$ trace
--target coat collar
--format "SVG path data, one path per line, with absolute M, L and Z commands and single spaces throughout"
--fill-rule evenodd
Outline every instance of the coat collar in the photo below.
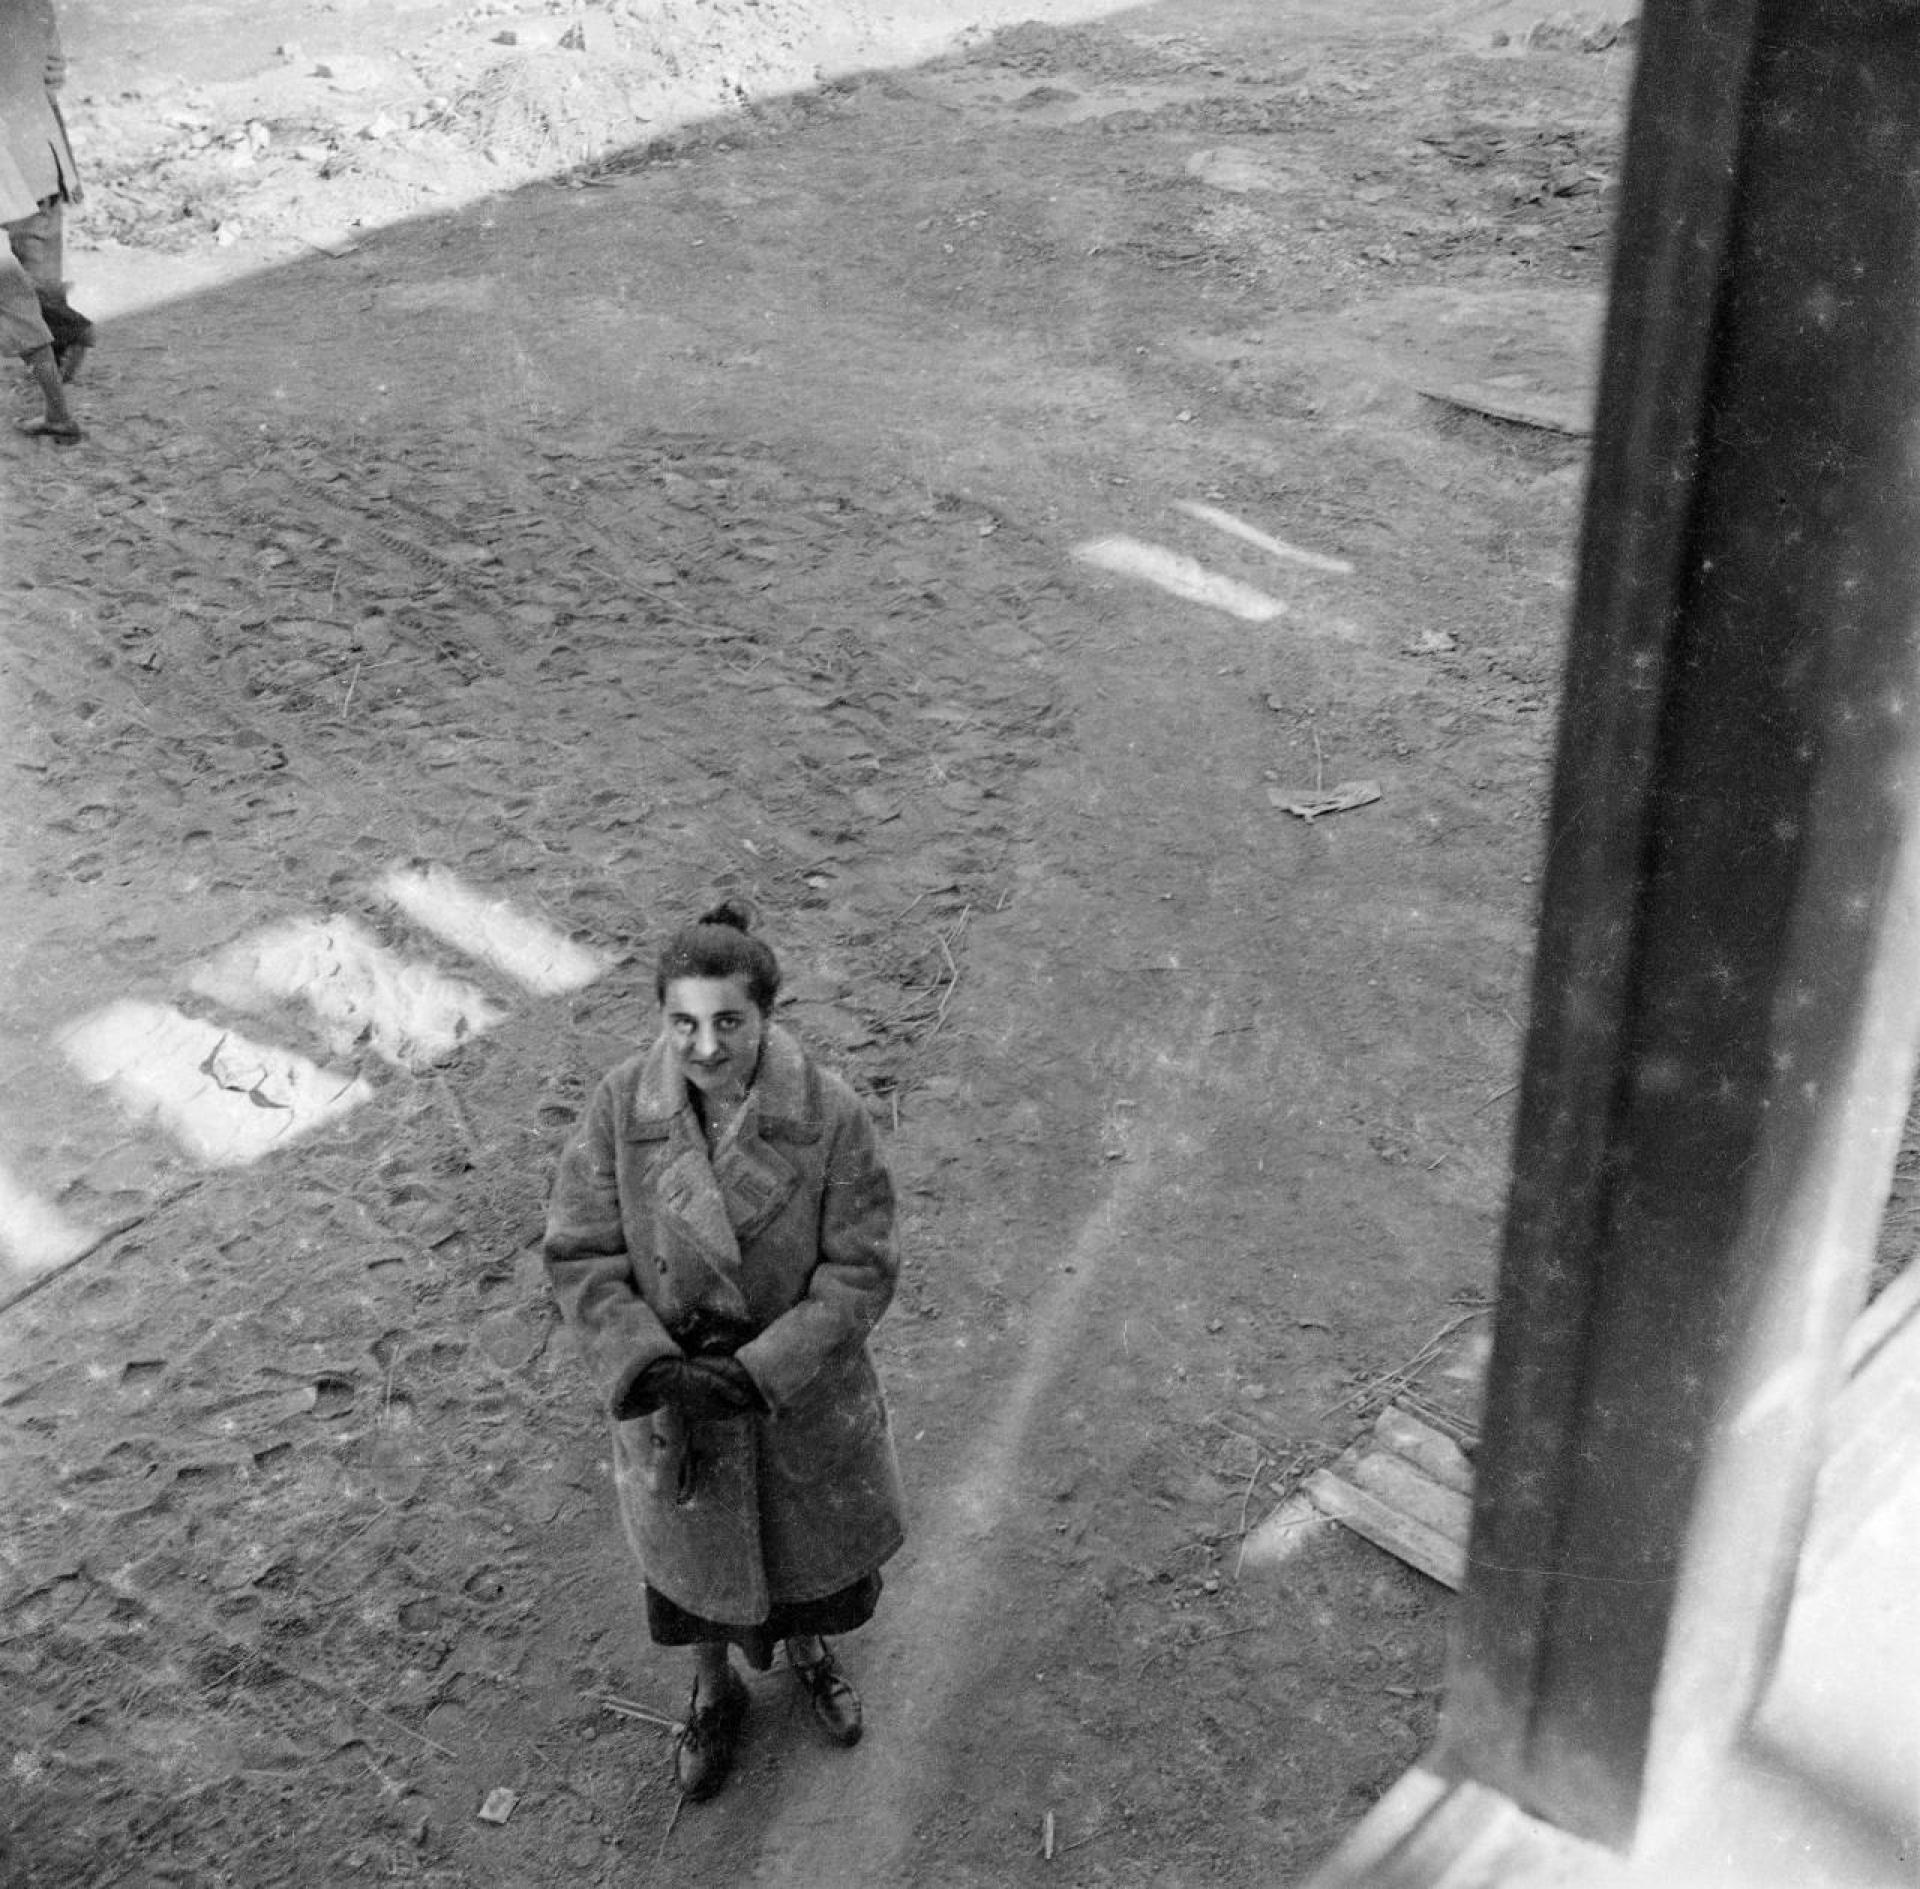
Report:
M 769 1024 L 752 1090 L 757 1106 L 758 1137 L 806 1144 L 818 1139 L 823 1129 L 824 1103 L 818 1075 L 795 1039 L 782 1026 Z M 658 1140 L 684 1115 L 697 1139 L 684 1078 L 679 1074 L 670 1039 L 663 1033 L 646 1055 L 636 1075 L 629 1118 L 629 1133 L 636 1139 Z

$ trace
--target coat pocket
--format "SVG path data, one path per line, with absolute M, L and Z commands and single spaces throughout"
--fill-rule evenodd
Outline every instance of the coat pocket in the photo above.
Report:
M 694 1462 L 685 1421 L 674 1411 L 661 1409 L 616 1426 L 617 1465 L 623 1480 L 627 1480 L 656 1500 L 680 1505 L 692 1499 Z

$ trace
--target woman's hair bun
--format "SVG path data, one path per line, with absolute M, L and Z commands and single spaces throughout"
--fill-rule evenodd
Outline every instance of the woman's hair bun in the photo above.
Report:
M 764 940 L 750 933 L 754 913 L 745 899 L 729 896 L 674 933 L 665 943 L 656 966 L 656 994 L 664 1003 L 668 984 L 677 978 L 744 978 L 753 1000 L 764 1014 L 770 1012 L 779 992 L 781 975 L 777 957 Z
M 746 901 L 728 897 L 698 917 L 697 924 L 728 927 L 744 933 L 751 933 L 754 914 L 752 908 Z

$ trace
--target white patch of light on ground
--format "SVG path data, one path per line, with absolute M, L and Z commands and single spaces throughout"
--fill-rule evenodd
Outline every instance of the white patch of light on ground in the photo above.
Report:
M 609 962 L 603 955 L 574 942 L 549 925 L 472 888 L 441 867 L 418 870 L 397 869 L 386 876 L 381 889 L 408 917 L 455 949 L 488 964 L 538 995 L 559 995 L 582 988 L 604 974 Z
M 354 919 L 337 915 L 324 920 L 298 918 L 234 943 L 194 971 L 190 985 L 198 995 L 243 1011 L 260 1011 L 288 998 L 304 999 L 322 1024 L 331 1054 L 347 1056 L 363 1041 L 385 1060 L 399 1067 L 422 1069 L 447 1058 L 468 1038 L 498 1025 L 507 1012 L 475 986 L 388 949 Z
M 1267 622 L 1285 613 L 1285 603 L 1237 580 L 1215 573 L 1187 555 L 1122 536 L 1085 542 L 1074 549 L 1074 555 L 1083 562 L 1114 573 L 1146 582 L 1186 601 L 1214 608 L 1248 621 Z
M 157 1004 L 123 999 L 60 1032 L 59 1045 L 82 1080 L 104 1087 L 131 1115 L 155 1118 L 193 1160 L 208 1166 L 244 1166 L 367 1101 L 373 1092 L 365 1081 L 319 1066 L 285 1049 L 256 1044 L 215 1024 Z
M 69 1219 L 57 1206 L 23 1186 L 4 1166 L 0 1164 L 0 1258 L 19 1277 L 30 1278 L 64 1264 L 86 1251 L 98 1237 L 98 1230 Z
M 1337 575 L 1351 575 L 1353 567 L 1350 561 L 1293 546 L 1273 537 L 1256 527 L 1217 507 L 1199 501 L 1176 501 L 1177 509 L 1230 535 L 1259 548 L 1278 560 Z

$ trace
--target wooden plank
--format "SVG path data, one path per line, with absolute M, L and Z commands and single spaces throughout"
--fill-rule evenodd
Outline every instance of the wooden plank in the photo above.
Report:
M 1429 1526 L 1405 1515 L 1387 1503 L 1324 1469 L 1310 1477 L 1304 1488 L 1317 1507 L 1358 1534 L 1446 1586 L 1458 1590 L 1467 1565 L 1465 1548 Z
M 1592 431 L 1590 399 L 1580 400 L 1564 395 L 1495 386 L 1482 382 L 1462 382 L 1440 387 L 1419 386 L 1415 391 L 1438 403 L 1508 423 L 1558 433 L 1571 438 L 1586 438 Z
M 1471 1498 L 1433 1479 L 1404 1458 L 1383 1449 L 1369 1449 L 1341 1473 L 1344 1479 L 1465 1550 L 1471 1519 Z
M 1382 1411 L 1373 1428 L 1376 1440 L 1446 1487 L 1470 1497 L 1473 1484 L 1473 1463 L 1455 1440 L 1395 1404 Z

